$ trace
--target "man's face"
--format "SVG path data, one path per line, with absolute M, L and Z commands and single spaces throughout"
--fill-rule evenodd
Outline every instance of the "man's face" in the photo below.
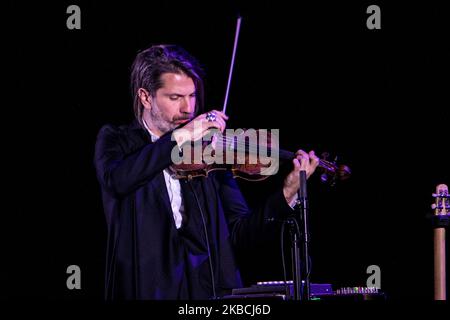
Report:
M 146 109 L 144 114 L 144 118 L 153 133 L 159 136 L 174 129 L 180 125 L 190 120 L 194 117 L 196 101 L 195 93 L 196 89 L 193 80 L 185 74 L 165 73 L 161 76 L 163 86 L 156 91 L 155 97 L 149 97 L 150 101 L 148 106 L 144 105 Z

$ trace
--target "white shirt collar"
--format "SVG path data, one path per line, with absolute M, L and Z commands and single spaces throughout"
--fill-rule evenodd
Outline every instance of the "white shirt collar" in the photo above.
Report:
M 151 131 L 147 125 L 146 121 L 143 118 L 142 121 L 144 125 L 144 126 L 149 133 L 150 133 L 151 137 L 151 141 L 154 142 L 160 138 L 160 137 L 155 134 Z

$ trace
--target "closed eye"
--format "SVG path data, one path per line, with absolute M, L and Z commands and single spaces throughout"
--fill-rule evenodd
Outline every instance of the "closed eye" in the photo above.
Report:
M 169 99 L 173 101 L 179 100 L 179 99 L 184 97 L 183 95 L 177 94 L 171 94 L 170 96 L 169 94 Z M 191 94 L 188 96 L 192 98 L 197 96 L 195 92 Z
M 170 95 L 169 98 L 170 100 L 175 101 L 182 97 L 181 95 L 177 95 L 173 94 L 175 95 Z

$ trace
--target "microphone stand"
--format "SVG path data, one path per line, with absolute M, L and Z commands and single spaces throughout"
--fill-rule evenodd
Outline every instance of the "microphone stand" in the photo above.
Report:
M 310 274 L 309 251 L 309 240 L 308 217 L 308 201 L 306 183 L 306 170 L 300 170 L 300 185 L 297 202 L 295 207 L 296 213 L 294 220 L 297 221 L 296 226 L 291 228 L 291 234 L 292 244 L 291 248 L 294 289 L 294 300 L 301 300 L 306 301 L 310 299 Z M 302 281 L 302 274 L 304 275 L 304 279 Z M 298 246 L 300 242 L 302 246 Z
M 296 220 L 296 216 L 291 219 L 288 224 L 290 226 L 291 246 L 292 269 L 293 275 L 293 284 L 294 288 L 293 297 L 294 300 L 302 300 L 302 287 L 301 264 L 301 253 L 299 244 L 300 240 L 299 229 L 297 229 L 298 223 L 291 220 Z

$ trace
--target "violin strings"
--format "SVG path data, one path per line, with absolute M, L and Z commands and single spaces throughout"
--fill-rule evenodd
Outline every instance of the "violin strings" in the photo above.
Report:
M 249 150 L 249 151 L 253 151 L 257 152 L 258 150 L 259 145 L 255 146 L 257 147 L 252 147 L 252 144 L 248 144 L 247 142 L 242 143 L 238 141 L 234 140 L 234 138 L 230 138 L 224 137 L 222 138 L 222 142 L 228 143 L 232 143 L 238 147 L 242 147 Z M 267 150 L 270 150 L 272 153 L 272 150 L 277 150 L 266 146 Z
M 258 145 L 256 148 L 252 148 L 251 145 L 246 142 L 245 143 L 241 143 L 237 141 L 232 138 L 223 137 L 222 140 L 222 142 L 230 143 L 234 143 L 237 146 L 245 147 L 246 149 L 248 146 L 248 150 L 258 150 Z M 332 164 L 325 160 L 321 159 L 319 159 L 319 163 L 320 162 L 324 165 L 332 166 Z M 280 152 L 283 150 L 279 149 L 274 149 L 270 147 L 266 147 L 267 149 L 271 151 L 275 151 L 277 150 Z M 288 151 L 288 153 L 292 155 L 292 158 L 295 154 L 292 152 Z
M 256 147 L 252 147 L 249 143 L 245 142 L 243 143 L 238 141 L 233 138 L 229 138 L 225 136 L 223 136 L 220 138 L 222 142 L 227 143 L 232 143 L 238 147 L 242 147 L 250 152 L 257 152 L 258 150 L 258 144 Z M 319 159 L 319 166 L 326 169 L 330 171 L 335 171 L 336 169 L 335 165 L 328 161 L 327 160 Z M 272 155 L 275 150 L 275 152 L 278 150 L 278 152 L 283 151 L 279 149 L 274 149 L 266 146 L 267 150 L 271 150 L 270 151 Z M 292 152 L 288 152 L 294 157 L 296 155 Z

